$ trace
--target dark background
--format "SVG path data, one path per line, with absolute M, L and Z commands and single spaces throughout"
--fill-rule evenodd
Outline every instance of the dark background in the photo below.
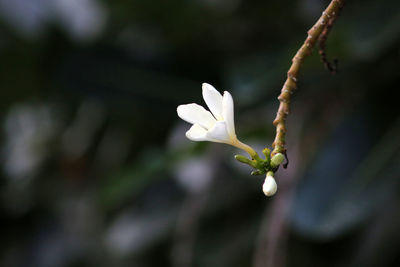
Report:
M 400 43 L 400 1 L 348 0 L 327 42 L 328 58 L 339 58 L 339 74 L 333 75 L 325 70 L 316 50 L 303 64 L 287 123 L 289 168 L 276 174 L 279 190 L 273 198 L 266 198 L 261 191 L 263 177 L 250 176 L 250 169 L 234 160 L 233 155 L 241 152 L 223 144 L 190 142 L 183 134 L 191 126 L 177 118 L 176 107 L 180 104 L 195 102 L 204 105 L 201 95 L 201 84 L 208 81 L 221 91 L 228 90 L 234 96 L 236 130 L 240 139 L 261 151 L 265 146 L 270 146 L 274 137 L 273 119 L 279 104 L 277 99 L 292 58 L 306 37 L 307 32 L 330 1 L 314 0 L 253 0 L 153 0 L 0 0 L 0 117 L 1 129 L 0 220 L 0 266 L 12 267 L 95 266 L 198 266 L 202 267 L 289 266 L 400 266 L 400 194 L 400 119 L 398 106 Z

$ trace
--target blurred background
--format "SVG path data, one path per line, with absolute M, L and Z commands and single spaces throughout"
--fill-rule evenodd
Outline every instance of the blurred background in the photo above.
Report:
M 303 66 L 297 90 L 294 94 L 287 126 L 288 170 L 280 169 L 276 174 L 279 190 L 273 198 L 266 198 L 260 189 L 264 178 L 250 176 L 250 168 L 235 161 L 233 155 L 243 153 L 223 144 L 190 142 L 184 135 L 190 126 L 176 116 L 176 106 L 194 102 L 204 105 L 201 95 L 201 84 L 208 81 L 221 91 L 228 90 L 234 96 L 236 129 L 239 139 L 261 150 L 273 142 L 275 130 L 272 124 L 279 103 L 277 99 L 292 58 L 306 37 L 307 32 L 330 2 L 323 0 L 168 0 L 141 1 L 137 0 L 0 0 L 0 115 L 1 131 L 0 216 L 1 220 L 0 267 L 117 266 L 225 267 L 304 266 L 400 266 L 400 180 L 400 120 L 398 104 L 400 45 L 400 2 L 396 0 L 383 1 L 363 0 L 348 1 L 327 42 L 327 54 L 330 59 L 339 58 L 339 74 L 333 75 L 325 70 L 316 50 Z

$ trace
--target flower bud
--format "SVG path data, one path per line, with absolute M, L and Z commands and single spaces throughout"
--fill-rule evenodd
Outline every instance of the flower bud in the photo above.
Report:
M 278 153 L 272 157 L 271 162 L 271 166 L 274 168 L 278 166 L 282 163 L 285 158 L 285 157 L 282 153 Z
M 262 152 L 265 156 L 267 162 L 268 161 L 270 160 L 270 153 L 271 153 L 270 149 L 266 148 L 264 148 Z
M 251 163 L 251 160 L 246 157 L 242 155 L 235 155 L 235 157 L 234 155 L 235 159 L 242 163 L 249 164 Z
M 263 191 L 266 196 L 272 196 L 276 193 L 277 189 L 277 185 L 275 181 L 274 177 L 269 174 L 267 174 L 267 175 L 262 188 L 263 188 Z

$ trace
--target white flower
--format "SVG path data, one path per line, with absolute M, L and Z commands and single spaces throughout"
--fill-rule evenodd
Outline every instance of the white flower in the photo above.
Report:
M 211 85 L 203 82 L 202 89 L 202 93 L 204 100 L 210 111 L 208 111 L 201 106 L 193 103 L 178 106 L 177 111 L 179 117 L 193 125 L 186 133 L 187 138 L 193 141 L 208 141 L 229 144 L 245 150 L 251 155 L 254 155 L 255 151 L 251 148 L 238 140 L 235 132 L 234 117 L 234 106 L 232 97 L 229 92 L 225 91 L 223 96 Z
M 263 191 L 266 196 L 272 196 L 276 193 L 277 189 L 277 185 L 275 180 L 273 176 L 269 174 L 267 174 L 266 178 L 263 185 Z
M 177 109 L 178 116 L 182 119 L 194 125 L 186 133 L 187 138 L 194 141 L 208 141 L 231 144 L 237 140 L 235 132 L 234 121 L 234 112 L 233 99 L 229 92 L 225 91 L 223 96 L 211 85 L 203 82 L 202 91 L 203 97 L 207 105 L 211 112 L 208 111 L 201 106 L 193 103 L 192 104 L 180 105 Z

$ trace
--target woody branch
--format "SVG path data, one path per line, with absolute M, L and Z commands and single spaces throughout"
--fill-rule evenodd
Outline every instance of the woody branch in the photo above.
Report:
M 286 119 L 290 111 L 290 106 L 289 106 L 292 93 L 296 89 L 300 68 L 306 57 L 310 55 L 318 40 L 321 34 L 327 27 L 329 22 L 334 21 L 344 3 L 344 0 L 332 0 L 328 7 L 323 11 L 321 16 L 311 29 L 308 31 L 308 35 L 305 41 L 292 60 L 292 64 L 287 74 L 287 78 L 284 84 L 278 99 L 280 102 L 276 117 L 273 123 L 276 127 L 276 134 L 275 139 L 272 145 L 273 149 L 271 154 L 272 156 L 278 153 L 286 153 L 285 143 L 286 127 Z M 333 26 L 330 24 L 329 29 Z

